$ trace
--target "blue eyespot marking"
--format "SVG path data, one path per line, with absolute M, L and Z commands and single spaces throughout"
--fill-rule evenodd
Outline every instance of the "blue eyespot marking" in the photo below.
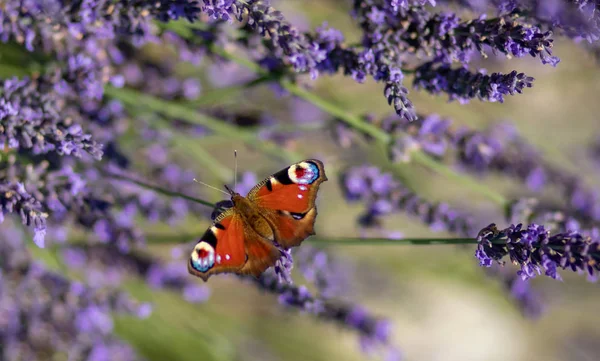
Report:
M 297 184 L 312 184 L 319 176 L 319 170 L 318 166 L 311 162 L 307 162 L 296 165 L 295 170 L 295 176 Z
M 191 264 L 193 268 L 200 272 L 206 272 L 214 266 L 215 262 L 215 254 L 214 249 L 211 245 L 206 242 L 202 241 L 197 244 L 192 253 L 191 258 Z

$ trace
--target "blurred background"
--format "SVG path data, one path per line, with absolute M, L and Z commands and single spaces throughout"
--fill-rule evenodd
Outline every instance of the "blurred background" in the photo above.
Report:
M 392 343 L 399 348 L 406 360 L 432 361 L 507 360 L 584 361 L 600 359 L 600 316 L 596 310 L 600 300 L 598 286 L 579 275 L 562 272 L 564 282 L 538 276 L 530 285 L 546 299 L 546 312 L 535 320 L 524 316 L 500 284 L 487 277 L 474 255 L 475 246 L 435 245 L 322 245 L 308 238 L 294 255 L 306 245 L 317 251 L 323 249 L 339 266 L 341 290 L 334 299 L 364 306 L 372 314 L 392 322 Z M 344 149 L 335 142 L 331 116 L 306 101 L 281 92 L 271 84 L 256 85 L 249 89 L 239 86 L 254 78 L 253 72 L 233 62 L 214 62 L 207 56 L 197 65 L 179 62 L 173 70 L 174 77 L 189 83 L 198 107 L 212 114 L 238 114 L 234 124 L 256 121 L 278 125 L 260 132 L 279 132 L 278 144 L 301 159 L 311 157 L 323 160 L 329 180 L 321 185 L 317 202 L 319 210 L 315 228 L 319 239 L 362 236 L 424 238 L 456 237 L 450 233 L 435 232 L 417 218 L 402 213 L 384 217 L 380 228 L 365 230 L 357 221 L 365 204 L 347 202 L 340 188 L 340 173 L 351 166 L 370 164 L 387 171 L 428 201 L 443 202 L 474 216 L 478 229 L 492 223 L 507 226 L 502 209 L 467 186 L 411 163 L 391 165 L 384 150 L 369 143 Z M 244 282 L 232 275 L 212 277 L 207 284 L 195 278 L 203 302 L 189 302 L 179 293 L 154 288 L 137 277 L 125 277 L 121 286 L 137 299 L 154 305 L 149 318 L 115 315 L 115 333 L 150 361 L 247 360 L 362 360 L 370 358 L 361 350 L 356 332 L 279 304 L 278 296 L 260 290 L 252 283 Z M 537 59 L 524 58 L 507 61 L 497 55 L 479 62 L 491 71 L 511 72 L 514 68 L 536 78 L 534 86 L 520 95 L 507 97 L 503 104 L 474 101 L 465 105 L 412 89 L 409 96 L 420 114 L 438 114 L 452 119 L 453 124 L 479 129 L 503 120 L 511 123 L 542 155 L 547 162 L 577 175 L 591 187 L 599 188 L 599 164 L 590 157 L 589 148 L 598 135 L 600 75 L 596 58 L 569 39 L 557 38 L 553 53 L 562 60 L 556 68 L 540 65 Z M 200 194 L 201 199 L 215 203 L 224 195 L 192 182 L 193 177 L 220 188 L 223 183 L 232 184 L 234 159 L 233 152 L 237 150 L 241 186 L 248 188 L 287 164 L 223 133 L 201 136 L 201 128 L 197 139 L 169 133 L 170 161 L 185 170 L 177 176 L 189 178 L 188 186 L 179 192 Z M 198 206 L 177 223 L 151 222 L 139 215 L 135 220 L 149 237 L 146 252 L 167 262 L 180 262 L 183 269 L 195 241 L 210 224 L 210 208 Z M 394 112 L 382 96 L 382 86 L 369 79 L 363 85 L 341 75 L 300 79 L 312 92 L 355 115 L 385 116 Z M 271 3 L 301 30 L 313 29 L 325 22 L 344 32 L 348 42 L 360 41 L 360 32 L 349 15 L 350 5 L 345 1 L 321 0 L 278 0 Z M 497 174 L 476 180 L 512 198 L 533 195 L 555 199 L 552 189 L 538 195 L 526 190 L 521 182 Z M 83 272 L 65 267 L 60 247 L 39 248 L 29 242 L 30 253 L 52 269 L 76 279 L 85 279 Z M 177 55 L 153 43 L 140 48 L 138 56 L 156 64 L 170 64 Z M 128 152 L 158 155 L 151 142 L 141 145 L 131 140 Z M 135 115 L 146 120 L 155 116 L 141 99 Z M 293 274 L 295 283 L 315 289 L 295 267 Z M 67 239 L 71 241 L 86 237 L 72 230 Z M 144 73 L 139 82 L 152 83 L 153 76 Z M 372 359 L 382 359 L 386 356 L 375 353 Z

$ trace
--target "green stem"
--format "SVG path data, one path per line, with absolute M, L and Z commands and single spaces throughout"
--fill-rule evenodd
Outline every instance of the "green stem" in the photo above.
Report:
M 19 77 L 27 76 L 31 74 L 31 72 L 29 69 L 12 65 L 6 64 L 1 64 L 0 67 L 0 79 L 4 79 L 9 78 L 14 76 Z
M 489 187 L 478 181 L 472 177 L 462 175 L 454 171 L 447 166 L 437 161 L 433 158 L 420 151 L 411 153 L 411 160 L 412 160 L 434 171 L 439 174 L 443 175 L 450 179 L 453 179 L 469 187 L 470 190 L 473 190 L 485 196 L 502 207 L 506 207 L 509 202 L 503 195 L 493 190 Z
M 212 131 L 243 142 L 265 153 L 289 162 L 300 160 L 302 157 L 296 153 L 283 148 L 272 142 L 258 139 L 255 132 L 247 131 L 238 127 L 228 124 L 223 121 L 201 113 L 195 110 L 182 105 L 173 103 L 132 89 L 122 88 L 118 88 L 107 86 L 105 92 L 108 96 L 118 99 L 131 106 L 145 106 L 149 110 L 162 113 L 169 117 L 178 118 L 185 120 L 191 123 L 201 125 Z
M 306 90 L 287 80 L 281 80 L 280 82 L 281 86 L 292 94 L 298 97 L 308 101 L 324 111 L 336 117 L 341 119 L 350 126 L 374 138 L 383 143 L 389 143 L 392 138 L 388 133 L 384 132 L 368 123 L 364 122 L 361 118 L 348 113 L 343 109 Z
M 207 173 L 213 174 L 222 182 L 228 183 L 233 181 L 234 177 L 233 171 L 229 168 L 224 166 L 205 149 L 194 141 L 186 137 L 176 135 L 175 148 L 181 153 L 186 153 L 199 163 L 201 169 Z
M 320 246 L 327 246 L 346 245 L 350 246 L 393 245 L 458 245 L 477 244 L 476 238 L 410 238 L 398 239 L 376 238 L 338 238 L 316 237 L 310 237 L 305 241 Z M 184 243 L 197 238 L 199 234 L 179 234 L 175 235 L 171 234 L 153 234 L 145 236 L 149 244 L 177 244 Z
M 178 102 L 176 104 L 188 107 L 197 107 L 208 106 L 218 104 L 222 104 L 226 102 L 235 100 L 239 95 L 243 91 L 269 81 L 273 81 L 273 76 L 262 76 L 240 85 L 235 85 L 227 87 L 214 89 L 202 94 L 198 99 Z
M 364 245 L 362 246 L 371 245 L 449 245 L 472 244 L 476 244 L 477 240 L 474 238 L 407 238 L 399 239 L 377 238 L 329 238 L 313 237 L 306 240 L 312 243 L 325 246 L 334 245 Z
M 214 174 L 221 182 L 231 182 L 234 178 L 233 172 L 229 168 L 224 166 L 216 159 L 202 146 L 203 144 L 180 133 L 174 133 L 172 136 L 174 140 L 172 146 L 176 152 L 187 157 L 193 157 L 193 161 L 200 163 L 201 169 L 207 171 L 207 173 Z M 158 119 L 154 120 L 158 125 L 166 126 L 170 125 L 169 121 L 163 117 L 158 116 Z M 147 119 L 153 122 L 153 117 L 147 117 Z

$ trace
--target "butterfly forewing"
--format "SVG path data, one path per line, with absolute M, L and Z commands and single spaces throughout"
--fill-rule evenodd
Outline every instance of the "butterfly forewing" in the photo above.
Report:
M 276 241 L 286 249 L 298 245 L 307 237 L 314 234 L 314 224 L 317 213 L 315 203 L 317 192 L 320 184 L 327 180 L 322 162 L 315 159 L 308 159 L 290 166 L 272 175 L 256 186 L 249 192 L 248 199 L 258 207 L 260 212 L 270 223 L 274 231 Z

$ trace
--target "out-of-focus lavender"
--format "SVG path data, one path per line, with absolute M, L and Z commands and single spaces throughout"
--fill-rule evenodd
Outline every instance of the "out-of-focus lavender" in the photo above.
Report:
M 391 361 L 401 359 L 401 353 L 390 343 L 391 333 L 391 324 L 386 320 L 373 316 L 363 306 L 344 304 L 331 301 L 324 298 L 313 296 L 305 286 L 298 286 L 282 283 L 274 273 L 266 273 L 254 281 L 260 288 L 279 295 L 279 302 L 283 304 L 315 315 L 320 318 L 334 322 L 346 328 L 357 331 L 360 335 L 360 344 L 362 351 L 368 354 L 383 349 L 386 359 Z
M 395 115 L 369 121 L 391 134 L 403 134 L 389 147 L 392 158 L 398 161 L 409 160 L 411 151 L 420 150 L 436 159 L 453 160 L 460 170 L 467 170 L 479 176 L 495 173 L 516 178 L 533 191 L 539 191 L 551 186 L 558 186 L 567 201 L 567 207 L 563 212 L 587 226 L 600 218 L 600 195 L 577 175 L 564 170 L 548 162 L 541 153 L 521 136 L 514 125 L 507 121 L 494 123 L 484 130 L 476 130 L 463 126 L 454 126 L 451 119 L 443 118 L 436 114 L 431 114 L 411 123 Z
M 0 325 L 0 357 L 4 360 L 35 359 L 51 359 L 65 353 L 75 360 L 102 360 L 109 356 L 121 360 L 141 360 L 133 349 L 112 334 L 113 326 L 112 313 L 127 313 L 143 318 L 148 316 L 151 310 L 151 305 L 137 303 L 121 292 L 107 290 L 99 286 L 92 287 L 82 283 L 69 280 L 62 275 L 48 270 L 40 264 L 32 260 L 25 247 L 24 234 L 7 221 L 0 233 Z
M 297 267 L 305 279 L 316 287 L 319 296 L 325 299 L 336 298 L 343 298 L 351 293 L 353 288 L 352 283 L 356 270 L 349 260 L 336 255 L 332 252 L 307 245 L 305 245 L 297 250 L 294 255 Z
M 438 232 L 447 231 L 468 237 L 476 231 L 472 217 L 464 212 L 454 209 L 445 203 L 434 204 L 422 198 L 404 186 L 389 173 L 384 173 L 374 166 L 357 166 L 349 169 L 343 174 L 341 186 L 345 193 L 347 199 L 351 201 L 360 201 L 365 203 L 365 212 L 360 216 L 360 220 L 373 220 L 374 224 L 369 222 L 364 225 L 379 224 L 375 220 L 379 217 L 400 212 L 405 212 L 420 219 L 424 223 L 429 225 L 431 229 Z

